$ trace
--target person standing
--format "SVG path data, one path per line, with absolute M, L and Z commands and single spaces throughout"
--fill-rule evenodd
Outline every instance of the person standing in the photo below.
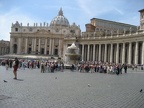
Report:
M 24 69 L 25 71 L 26 64 L 24 60 L 22 62 L 22 67 L 21 65 L 22 69 Z
M 43 61 L 42 60 L 41 67 L 41 73 L 44 73 L 45 71 L 45 66 Z
M 48 61 L 47 64 L 47 72 L 50 73 L 51 71 L 50 67 L 50 63 Z
M 9 62 L 8 58 L 5 62 L 6 70 L 8 70 L 9 66 Z
M 18 57 L 16 57 L 13 63 L 13 67 L 14 79 L 17 79 L 17 71 L 19 64 L 19 60 L 16 58 Z
M 125 63 L 124 68 L 125 73 L 127 73 L 127 65 Z

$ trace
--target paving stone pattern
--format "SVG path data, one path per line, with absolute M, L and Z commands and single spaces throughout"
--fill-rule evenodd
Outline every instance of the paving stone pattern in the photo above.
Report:
M 46 73 L 40 73 L 39 69 L 28 70 L 30 69 L 23 70 L 19 69 L 18 72 L 18 80 L 14 80 L 13 77 L 12 69 L 6 70 L 4 66 L 0 66 L 0 95 L 10 97 L 12 98 L 2 98 L 1 96 L 0 103 L 0 108 L 144 108 L 144 93 L 139 93 L 140 89 L 144 89 L 144 74 L 143 70 L 133 71 L 129 69 L 127 74 L 123 74 L 118 76 L 114 75 L 99 73 L 88 73 L 72 72 L 69 70 L 65 70 L 64 72 Z M 2 81 L 6 80 L 7 82 Z

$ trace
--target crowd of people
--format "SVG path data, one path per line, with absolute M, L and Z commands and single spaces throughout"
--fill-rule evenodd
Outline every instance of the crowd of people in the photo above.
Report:
M 63 72 L 64 68 L 64 64 L 63 62 L 59 62 L 46 60 L 33 60 L 19 59 L 18 62 L 19 60 L 18 68 L 21 69 L 25 70 L 26 68 L 29 69 L 40 69 L 41 71 L 41 73 L 50 72 L 59 71 Z M 13 62 L 14 62 L 16 58 L 14 60 L 10 59 L 6 59 L 1 62 L 0 64 L 6 67 L 6 70 L 8 70 L 8 68 L 12 68 L 13 66 Z
M 102 73 L 115 74 L 120 75 L 118 74 L 122 74 L 122 70 L 124 70 L 124 73 L 127 73 L 127 68 L 128 68 L 127 64 L 114 64 L 106 63 L 98 62 L 100 63 L 88 62 L 82 62 L 84 63 L 80 63 L 77 65 L 72 64 L 71 69 L 72 71 L 77 70 L 80 72 L 93 73 L 97 72 Z
M 35 60 L 19 59 L 15 58 L 14 60 L 10 59 L 6 59 L 1 62 L 0 64 L 5 66 L 7 71 L 9 69 L 7 68 L 12 68 L 13 66 L 14 79 L 17 79 L 17 70 L 18 68 L 21 69 L 25 70 L 25 68 L 32 69 L 40 69 L 40 72 L 43 73 L 47 72 L 50 73 L 54 73 L 55 71 L 59 71 L 63 72 L 64 71 L 64 67 L 65 67 L 63 62 L 52 61 L 46 60 Z M 126 64 L 122 64 L 108 63 L 93 61 L 84 61 L 80 62 L 76 64 L 73 64 L 68 68 L 72 70 L 70 71 L 78 71 L 82 73 L 93 73 L 97 72 L 102 73 L 114 74 L 118 75 L 123 73 L 127 73 L 127 68 L 131 67 L 133 69 L 131 70 L 137 69 L 137 66 L 135 65 L 131 65 L 131 66 Z

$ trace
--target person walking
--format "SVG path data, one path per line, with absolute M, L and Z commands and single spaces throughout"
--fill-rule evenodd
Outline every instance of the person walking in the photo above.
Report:
M 19 61 L 16 57 L 13 63 L 13 67 L 14 79 L 17 79 L 17 70 L 19 65 Z

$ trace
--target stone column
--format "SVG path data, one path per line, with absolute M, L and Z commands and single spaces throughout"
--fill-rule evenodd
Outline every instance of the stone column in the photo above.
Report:
M 5 53 L 5 47 L 3 47 L 3 56 Z
M 93 44 L 93 61 L 95 61 L 95 44 Z
M 110 55 L 110 63 L 114 62 L 112 61 L 113 59 L 113 44 L 111 44 Z
M 47 52 L 47 37 L 45 40 L 45 46 L 44 53 L 46 56 Z
M 21 47 L 22 41 L 21 43 L 21 38 L 18 38 L 18 46 L 17 44 L 18 49 L 17 54 L 20 54 L 21 52 Z
M 62 43 L 60 39 L 59 39 L 58 52 L 59 57 L 61 57 L 61 47 Z
M 61 49 L 60 53 L 61 51 L 60 56 L 63 57 L 63 50 L 65 50 L 63 46 L 64 42 L 61 38 L 60 40 L 60 44 L 59 42 L 60 46 L 60 51 Z
M 84 44 L 82 44 L 82 61 L 84 61 Z
M 104 61 L 104 47 L 105 46 L 101 45 L 101 61 Z
M 3 54 L 4 56 L 4 46 L 2 52 Z
M 4 54 L 6 54 L 6 47 L 4 47 Z
M 119 63 L 119 43 L 117 43 L 116 56 L 116 63 Z
M 63 55 L 64 61 L 66 64 L 66 58 L 65 54 L 67 49 L 67 44 L 65 44 L 67 43 L 63 44 L 64 50 L 63 51 Z
M 104 58 L 104 62 L 107 62 L 107 44 L 105 44 L 105 53 Z
M 4 47 L 4 54 L 6 54 L 6 47 Z
M 13 52 L 13 38 L 10 38 L 10 54 L 14 53 Z
M 28 42 L 28 38 L 26 38 L 25 41 L 25 54 L 27 54 L 27 51 L 28 47 L 27 49 L 28 44 L 27 46 Z
M 2 55 L 2 47 L 0 47 L 0 55 Z
M 122 54 L 122 62 L 124 65 L 125 61 L 125 43 L 123 43 L 123 47 Z
M 4 48 L 4 55 L 5 53 L 5 46 Z
M 2 55 L 2 47 L 0 47 L 0 55 Z
M 1 47 L 1 53 L 3 56 L 3 47 Z
M 1 53 L 3 56 L 3 47 L 1 47 Z
M 140 63 L 144 64 L 144 40 L 142 43 L 142 62 Z
M 51 53 L 51 49 L 52 41 L 50 37 L 49 49 L 49 55 L 53 54 Z
M 4 47 L 3 46 L 2 50 L 3 48 L 2 53 L 4 56 Z
M 129 53 L 128 60 L 128 64 L 131 64 L 131 60 L 132 52 L 132 43 L 130 41 L 129 46 Z
M 41 54 L 41 39 L 39 37 L 39 41 L 38 50 L 39 54 Z
M 87 57 L 87 61 L 89 61 L 89 57 L 90 45 L 88 43 L 88 48 Z
M 34 39 L 32 39 L 32 52 L 31 52 L 33 55 L 34 51 Z
M 1 55 L 3 55 L 3 47 L 1 47 Z
M 89 61 L 93 60 L 91 59 L 92 57 L 91 53 L 92 55 L 92 48 L 90 44 L 89 53 L 90 51 L 89 56 Z
M 99 59 L 97 60 L 101 61 L 101 44 L 99 44 Z
M 3 56 L 5 53 L 5 47 L 3 47 Z
M 135 64 L 138 64 L 138 42 L 136 42 L 135 51 Z
M 51 46 L 52 55 L 54 55 L 54 39 L 52 39 L 52 48 Z
M 36 52 L 36 38 L 34 38 L 34 55 Z

